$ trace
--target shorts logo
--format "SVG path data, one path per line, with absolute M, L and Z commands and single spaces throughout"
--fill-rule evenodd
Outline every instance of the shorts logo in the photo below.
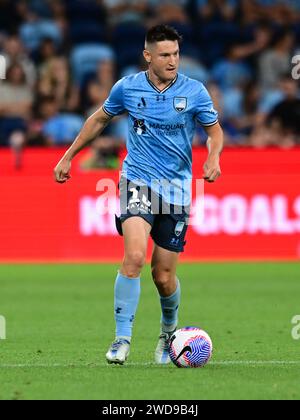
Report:
M 173 101 L 173 104 L 176 111 L 180 113 L 184 111 L 187 107 L 187 98 L 183 97 L 175 97 Z
M 172 238 L 170 242 L 170 245 L 173 246 L 178 246 L 179 244 L 179 239 L 177 238 Z
M 142 135 L 146 133 L 146 129 L 145 122 L 143 119 L 135 119 L 134 122 L 134 128 L 135 132 L 139 135 Z
M 178 238 L 182 233 L 185 225 L 185 222 L 178 221 L 180 222 L 177 222 L 175 229 L 175 234 Z

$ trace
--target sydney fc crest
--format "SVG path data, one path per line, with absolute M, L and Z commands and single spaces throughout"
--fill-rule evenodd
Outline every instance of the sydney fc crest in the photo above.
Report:
M 175 229 L 175 234 L 178 238 L 181 235 L 185 226 L 185 222 L 178 221 L 180 222 L 177 222 Z
M 187 98 L 183 97 L 175 97 L 173 102 L 175 110 L 180 113 L 184 111 L 187 107 Z

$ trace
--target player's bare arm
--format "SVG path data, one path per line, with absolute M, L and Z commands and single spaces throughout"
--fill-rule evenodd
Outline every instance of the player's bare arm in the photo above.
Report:
M 71 146 L 54 169 L 54 175 L 56 182 L 60 183 L 64 183 L 70 178 L 71 162 L 74 157 L 85 147 L 99 135 L 104 129 L 110 121 L 112 117 L 105 113 L 101 107 L 99 110 L 94 113 L 91 117 L 87 119 L 81 131 Z
M 204 172 L 203 177 L 207 182 L 215 182 L 221 174 L 220 163 L 220 157 L 223 147 L 224 142 L 223 137 L 223 132 L 221 127 L 219 123 L 218 123 L 210 127 L 205 127 L 205 130 L 209 136 L 207 142 L 208 153 L 208 157 L 203 167 Z

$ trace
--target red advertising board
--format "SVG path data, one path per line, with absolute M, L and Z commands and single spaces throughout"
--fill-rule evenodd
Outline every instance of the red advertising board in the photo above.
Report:
M 114 213 L 118 206 L 118 196 L 111 197 L 109 214 L 101 215 L 99 209 L 101 205 L 100 193 L 96 189 L 98 181 L 105 178 L 111 179 L 114 185 L 118 184 L 119 175 L 118 171 L 100 171 L 80 172 L 78 160 L 74 162 L 71 181 L 64 185 L 58 185 L 53 180 L 52 169 L 64 151 L 55 149 L 43 150 L 25 150 L 21 169 L 15 169 L 15 157 L 10 150 L 0 149 L 0 195 L 1 199 L 0 214 L 0 261 L 5 262 L 120 261 L 123 255 L 122 238 L 117 235 L 114 223 Z M 222 158 L 222 177 L 214 184 L 205 184 L 204 196 L 194 194 L 193 201 L 194 212 L 188 232 L 186 250 L 180 259 L 185 260 L 279 260 L 300 259 L 300 149 L 280 150 L 225 149 Z M 194 178 L 201 178 L 206 154 L 205 149 L 194 149 Z

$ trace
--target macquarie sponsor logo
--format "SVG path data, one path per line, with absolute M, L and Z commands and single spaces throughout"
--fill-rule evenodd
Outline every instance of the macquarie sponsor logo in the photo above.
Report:
M 249 198 L 239 194 L 230 194 L 220 198 L 206 193 L 203 197 L 196 198 L 193 204 L 194 211 L 191 223 L 195 232 L 200 235 L 211 235 L 226 234 L 230 236 L 235 236 L 244 234 L 253 235 L 259 234 L 268 235 L 294 235 L 300 232 L 300 195 L 293 200 L 284 195 L 278 195 L 270 196 L 262 194 L 254 195 Z M 204 209 L 204 216 L 200 217 L 198 208 Z
M 180 134 L 180 132 L 186 128 L 186 124 L 184 123 L 178 123 L 174 124 L 170 123 L 161 124 L 157 123 L 150 123 L 149 127 L 157 134 L 165 134 L 169 136 L 176 136 Z
M 186 126 L 186 124 L 166 124 L 150 123 L 150 127 L 156 129 L 165 131 L 169 131 L 181 129 L 181 130 L 185 128 Z

